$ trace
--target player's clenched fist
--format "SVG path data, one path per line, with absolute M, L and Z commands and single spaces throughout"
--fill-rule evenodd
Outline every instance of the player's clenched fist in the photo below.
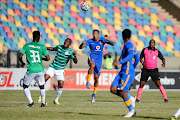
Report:
M 73 56 L 76 57 L 76 52 L 73 52 Z

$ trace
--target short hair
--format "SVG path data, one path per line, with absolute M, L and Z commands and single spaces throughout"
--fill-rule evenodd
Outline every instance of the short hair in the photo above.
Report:
M 93 34 L 96 30 L 99 34 L 99 30 L 95 29 L 94 31 L 93 29 Z
M 131 31 L 128 29 L 124 29 L 122 33 L 123 40 L 124 39 L 130 39 L 131 35 Z
M 155 40 L 153 39 L 152 38 L 149 42 L 150 45 L 151 41 L 154 41 L 154 43 L 156 43 Z
M 70 40 L 71 44 L 72 42 L 73 41 L 69 38 L 65 39 L 67 40 Z
M 34 31 L 33 34 L 33 40 L 34 40 L 38 41 L 40 37 L 40 32 L 38 31 Z

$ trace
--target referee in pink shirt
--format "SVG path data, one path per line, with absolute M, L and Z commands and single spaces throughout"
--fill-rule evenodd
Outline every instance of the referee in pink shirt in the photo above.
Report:
M 149 47 L 143 49 L 140 56 L 140 62 L 141 62 L 143 66 L 141 76 L 140 83 L 140 87 L 138 89 L 137 97 L 136 102 L 140 102 L 141 95 L 143 91 L 143 88 L 147 81 L 150 75 L 150 77 L 151 77 L 153 81 L 159 89 L 161 92 L 164 98 L 164 102 L 168 102 L 168 97 L 167 99 L 166 93 L 164 88 L 161 84 L 160 82 L 160 78 L 159 71 L 157 67 L 158 67 L 157 64 L 157 58 L 159 57 L 162 61 L 162 67 L 165 67 L 165 59 L 159 50 L 155 48 L 155 40 L 151 40 L 149 44 Z

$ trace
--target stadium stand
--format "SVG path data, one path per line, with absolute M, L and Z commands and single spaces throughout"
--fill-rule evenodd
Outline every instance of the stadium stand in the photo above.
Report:
M 101 35 L 105 34 L 109 35 L 110 39 L 115 42 L 115 46 L 105 46 L 104 53 L 110 53 L 114 56 L 115 52 L 119 55 L 121 50 L 120 49 L 122 45 L 123 41 L 121 35 L 121 30 L 128 28 L 132 31 L 132 41 L 138 51 L 141 51 L 143 48 L 148 46 L 149 40 L 154 39 L 157 43 L 157 48 L 161 50 L 164 56 L 173 56 L 180 57 L 180 28 L 174 25 L 171 20 L 165 18 L 162 14 L 158 13 L 156 9 L 151 7 L 148 2 L 141 0 L 100 0 L 94 1 L 84 0 L 90 5 L 90 9 L 85 12 L 81 10 L 80 5 L 83 1 L 81 0 L 24 0 L 0 0 L 0 45 L 1 47 L 0 52 L 3 52 L 2 46 L 9 49 L 13 49 L 17 50 L 22 48 L 25 43 L 31 42 L 32 36 L 32 32 L 35 30 L 39 30 L 41 33 L 41 38 L 40 43 L 47 46 L 54 46 L 59 44 L 63 44 L 65 38 L 70 37 L 73 41 L 72 48 L 76 51 L 81 55 L 86 54 L 90 54 L 88 49 L 79 50 L 78 47 L 82 41 L 92 37 L 92 29 L 98 29 L 101 31 Z

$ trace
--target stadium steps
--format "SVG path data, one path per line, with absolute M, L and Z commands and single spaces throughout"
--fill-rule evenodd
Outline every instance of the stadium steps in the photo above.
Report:
M 166 17 L 167 19 L 171 20 L 174 25 L 178 27 L 180 27 L 180 21 L 179 21 L 170 14 L 164 9 L 156 2 L 151 2 L 151 0 L 147 0 L 147 1 L 150 5 L 151 7 L 156 8 L 157 12 L 158 10 L 158 13 L 160 13 Z M 178 3 L 180 3 L 180 0 L 178 0 Z

